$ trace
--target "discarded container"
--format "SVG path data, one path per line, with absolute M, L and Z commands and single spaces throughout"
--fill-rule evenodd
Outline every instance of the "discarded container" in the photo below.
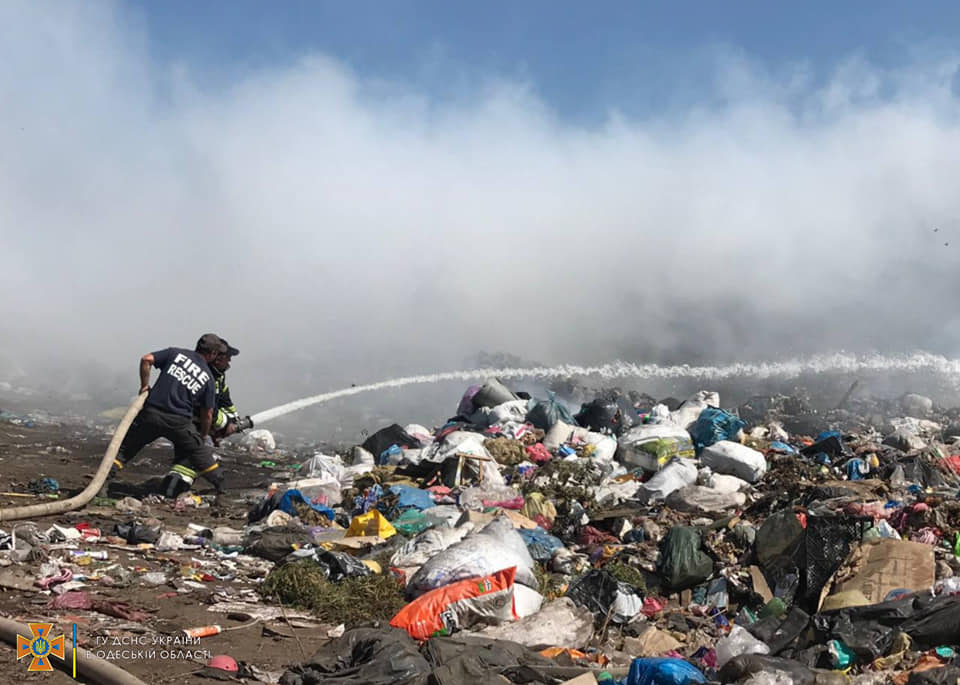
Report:
M 216 624 L 182 630 L 183 635 L 188 638 L 199 638 L 213 636 L 221 633 L 223 629 L 220 625 Z

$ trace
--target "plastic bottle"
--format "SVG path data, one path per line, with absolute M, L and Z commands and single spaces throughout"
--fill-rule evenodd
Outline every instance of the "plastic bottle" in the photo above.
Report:
M 94 551 L 86 550 L 71 550 L 70 552 L 71 556 L 82 558 L 87 558 L 91 560 L 106 560 L 109 558 L 107 550 Z

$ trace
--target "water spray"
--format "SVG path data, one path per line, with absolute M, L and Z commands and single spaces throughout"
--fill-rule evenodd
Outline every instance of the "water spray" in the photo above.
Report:
M 718 381 L 735 377 L 776 378 L 794 378 L 804 373 L 849 372 L 908 372 L 931 371 L 960 382 L 960 361 L 928 353 L 917 353 L 906 356 L 867 355 L 862 356 L 840 353 L 779 362 L 745 363 L 711 366 L 639 364 L 619 361 L 595 366 L 561 365 L 549 367 L 509 368 L 486 368 L 403 377 L 365 385 L 360 385 L 304 398 L 257 413 L 250 418 L 256 425 L 305 408 L 337 399 L 367 392 L 413 385 L 452 381 L 467 381 L 492 377 L 507 378 L 532 378 L 553 379 L 583 376 L 607 379 L 633 378 L 658 380 L 687 378 L 704 381 Z

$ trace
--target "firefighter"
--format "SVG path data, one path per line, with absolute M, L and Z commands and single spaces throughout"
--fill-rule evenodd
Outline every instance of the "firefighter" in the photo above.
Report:
M 173 347 L 146 354 L 140 360 L 140 393 L 149 391 L 143 407 L 134 420 L 122 442 L 110 473 L 101 490 L 101 495 L 106 494 L 109 481 L 146 446 L 162 436 L 173 443 L 175 462 L 189 464 L 194 472 L 205 477 L 216 489 L 218 493 L 222 490 L 223 476 L 213 455 L 210 433 L 216 401 L 215 377 L 211 365 L 217 356 L 227 351 L 227 347 L 216 334 L 205 334 L 198 340 L 194 350 Z M 161 370 L 153 386 L 148 385 L 153 366 Z M 200 424 L 194 423 L 194 416 L 199 412 Z

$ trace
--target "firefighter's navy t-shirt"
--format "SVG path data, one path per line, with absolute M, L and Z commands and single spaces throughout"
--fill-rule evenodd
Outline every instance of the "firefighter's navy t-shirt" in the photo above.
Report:
M 162 411 L 187 417 L 192 417 L 196 408 L 213 408 L 215 401 L 215 391 L 213 375 L 207 363 L 199 353 L 185 349 L 175 348 L 169 348 L 152 353 L 154 360 L 153 365 L 160 369 L 160 376 L 149 392 L 145 405 L 153 407 Z

